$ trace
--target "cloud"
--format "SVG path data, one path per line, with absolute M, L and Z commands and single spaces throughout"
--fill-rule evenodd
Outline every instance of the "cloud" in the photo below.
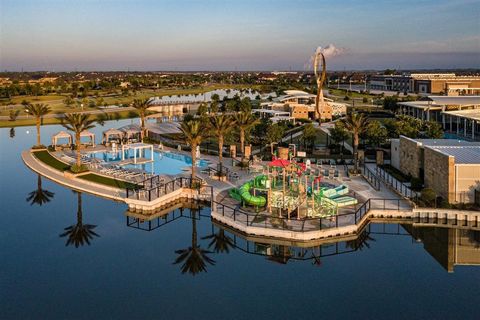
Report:
M 326 57 L 324 58 L 329 58 L 341 55 L 345 53 L 347 49 L 343 48 L 339 48 L 337 47 L 333 44 L 329 44 L 325 47 L 318 46 L 314 54 L 324 53 L 322 54 Z

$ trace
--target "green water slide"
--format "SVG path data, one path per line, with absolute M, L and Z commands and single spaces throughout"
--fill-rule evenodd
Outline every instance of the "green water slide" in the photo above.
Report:
M 250 189 L 253 187 L 254 181 L 250 181 L 242 185 L 239 189 L 239 193 L 243 201 L 244 201 L 248 204 L 256 206 L 264 206 L 266 203 L 266 198 L 262 196 L 254 196 L 250 193 Z
M 233 188 L 229 190 L 229 196 L 238 201 L 243 201 L 248 204 L 259 207 L 260 206 L 264 206 L 266 203 L 266 198 L 262 196 L 254 196 L 250 194 L 250 190 L 252 187 L 261 188 L 266 188 L 266 183 L 267 177 L 264 175 L 260 175 L 256 177 L 255 176 L 254 180 L 249 181 L 244 184 L 239 188 Z

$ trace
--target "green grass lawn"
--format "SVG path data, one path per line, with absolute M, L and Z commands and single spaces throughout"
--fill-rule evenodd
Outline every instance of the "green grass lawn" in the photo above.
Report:
M 51 167 L 55 168 L 55 169 L 63 172 L 67 170 L 71 167 L 69 165 L 62 162 L 53 157 L 48 151 L 38 151 L 33 153 L 35 157 L 44 163 Z
M 130 183 L 102 176 L 92 173 L 77 177 L 81 179 L 111 187 L 124 189 L 128 187 L 131 188 L 135 187 L 137 185 Z M 55 169 L 63 172 L 69 170 L 70 166 L 60 161 L 54 157 L 47 151 L 39 151 L 33 153 L 35 157 L 47 165 Z

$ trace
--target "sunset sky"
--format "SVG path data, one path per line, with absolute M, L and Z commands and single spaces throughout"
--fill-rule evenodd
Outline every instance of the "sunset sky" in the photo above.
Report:
M 328 68 L 332 70 L 352 69 L 419 68 L 455 68 L 480 67 L 480 0 L 352 1 L 271 1 L 267 0 L 219 1 L 75 0 L 38 0 L 34 1 L 12 0 L 0 0 L 0 70 L 53 70 L 58 71 L 81 70 L 305 70 L 316 47 L 331 44 L 343 49 L 343 54 L 328 60 Z

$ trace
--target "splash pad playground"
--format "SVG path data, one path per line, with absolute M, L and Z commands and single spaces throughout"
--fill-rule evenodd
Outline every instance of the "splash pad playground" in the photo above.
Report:
M 330 217 L 338 214 L 339 208 L 353 206 L 358 203 L 357 199 L 348 195 L 350 189 L 345 184 L 322 182 L 321 169 L 312 167 L 303 163 L 281 159 L 272 160 L 263 170 L 263 173 L 258 175 L 238 188 L 229 189 L 230 197 L 240 202 L 243 208 L 256 210 L 256 212 L 265 211 L 276 216 L 303 218 L 319 218 Z

